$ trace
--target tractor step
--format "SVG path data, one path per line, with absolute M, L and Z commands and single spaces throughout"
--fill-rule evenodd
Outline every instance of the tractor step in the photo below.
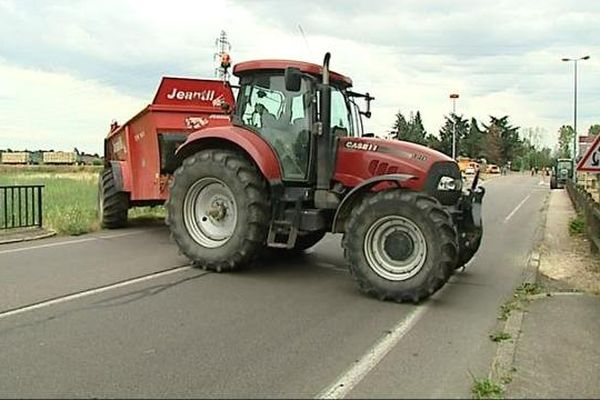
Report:
M 273 221 L 270 227 L 267 239 L 267 243 L 269 247 L 292 249 L 295 245 L 298 234 L 298 230 L 297 225 L 295 225 L 289 221 Z

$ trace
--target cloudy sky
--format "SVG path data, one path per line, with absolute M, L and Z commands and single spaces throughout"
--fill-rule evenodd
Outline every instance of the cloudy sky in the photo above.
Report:
M 573 64 L 559 61 L 562 57 L 592 56 L 579 64 L 579 133 L 585 132 L 590 124 L 600 123 L 600 57 L 600 2 L 591 0 L 567 1 L 552 0 L 464 1 L 387 0 L 371 1 L 315 0 L 293 1 L 213 1 L 0 0 L 0 148 L 48 148 L 70 150 L 75 147 L 88 152 L 99 152 L 112 118 L 122 122 L 150 102 L 162 75 L 213 77 L 215 40 L 221 30 L 226 30 L 233 46 L 231 53 L 234 62 L 262 58 L 291 58 L 320 63 L 325 51 L 332 51 L 332 68 L 352 77 L 357 91 L 368 91 L 376 97 L 368 130 L 383 136 L 390 128 L 395 112 L 421 111 L 427 131 L 437 133 L 451 107 L 449 93 L 460 93 L 456 112 L 487 122 L 489 116 L 509 115 L 516 126 L 544 128 L 542 143 L 553 147 L 559 126 L 573 121 Z

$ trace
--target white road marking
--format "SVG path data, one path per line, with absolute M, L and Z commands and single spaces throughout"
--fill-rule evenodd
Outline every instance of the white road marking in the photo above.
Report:
M 396 325 L 381 338 L 371 348 L 333 383 L 316 395 L 314 399 L 337 399 L 344 398 L 356 385 L 360 383 L 369 372 L 381 362 L 381 361 L 417 323 L 429 309 L 433 303 L 428 302 L 417 306 L 404 318 L 396 323 Z M 434 296 L 439 296 L 443 294 L 451 284 L 455 282 L 462 271 L 457 271 L 448 281 L 446 285 L 439 290 Z
M 102 293 L 111 290 L 139 283 L 191 269 L 194 267 L 186 265 L 173 268 L 168 270 L 139 277 L 100 287 L 75 293 L 40 302 L 0 313 L 0 319 L 2 319 L 38 309 L 51 306 L 62 303 Z
M 528 199 L 530 198 L 531 194 L 529 194 L 511 211 L 504 220 L 504 223 L 508 222 L 515 214 Z
M 315 397 L 317 399 L 339 399 L 344 397 L 390 352 L 402 338 L 405 334 L 409 332 L 412 328 L 426 312 L 429 308 L 428 303 L 416 306 L 412 312 L 405 318 L 400 321 L 382 338 L 370 349 L 351 367 L 345 372 L 332 384 Z
M 151 229 L 147 229 L 116 234 L 108 235 L 103 235 L 88 237 L 72 240 L 63 241 L 31 246 L 26 247 L 22 247 L 4 250 L 0 250 L 0 254 L 4 254 L 21 252 L 26 251 L 67 245 L 87 242 L 99 240 L 104 239 L 110 239 L 134 235 L 150 231 L 158 228 L 153 228 Z

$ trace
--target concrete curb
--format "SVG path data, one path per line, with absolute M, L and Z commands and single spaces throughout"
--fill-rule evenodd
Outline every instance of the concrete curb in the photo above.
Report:
M 519 338 L 521 332 L 521 328 L 525 311 L 521 308 L 511 311 L 504 325 L 503 332 L 508 333 L 512 339 L 499 342 L 495 358 L 492 362 L 489 378 L 494 381 L 504 383 L 510 380 L 516 352 L 516 348 Z M 537 271 L 540 261 L 540 254 L 536 251 L 532 251 L 529 257 L 527 265 L 525 270 L 523 283 L 527 283 L 532 284 L 536 282 L 537 275 Z
M 530 295 L 527 299 L 531 301 L 549 297 L 557 297 L 576 296 L 574 297 L 583 296 L 597 297 L 600 296 L 595 294 L 586 292 L 576 291 L 562 291 L 556 292 L 546 292 L 534 295 Z
M 9 239 L 0 239 L 0 245 L 5 244 L 15 243 L 35 240 L 42 239 L 54 236 L 58 233 L 57 232 L 53 230 L 50 230 L 34 235 L 15 238 Z
M 511 311 L 503 327 L 503 332 L 508 333 L 512 339 L 499 342 L 495 357 L 492 362 L 488 378 L 496 382 L 499 382 L 505 385 L 510 382 L 513 369 L 515 355 L 525 311 L 521 308 Z M 524 284 L 533 284 L 537 282 L 541 255 L 539 250 L 543 241 L 550 195 L 548 194 L 540 211 L 543 213 L 540 223 L 536 228 L 534 243 L 534 248 L 530 253 L 522 276 Z

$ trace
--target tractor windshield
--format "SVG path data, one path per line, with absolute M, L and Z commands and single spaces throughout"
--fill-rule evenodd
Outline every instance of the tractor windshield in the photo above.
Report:
M 236 114 L 239 122 L 257 132 L 267 140 L 275 150 L 281 162 L 284 178 L 288 180 L 306 180 L 308 169 L 311 114 L 310 113 L 311 95 L 309 82 L 303 78 L 300 91 L 296 92 L 289 92 L 285 89 L 284 74 L 265 73 L 241 77 Z

